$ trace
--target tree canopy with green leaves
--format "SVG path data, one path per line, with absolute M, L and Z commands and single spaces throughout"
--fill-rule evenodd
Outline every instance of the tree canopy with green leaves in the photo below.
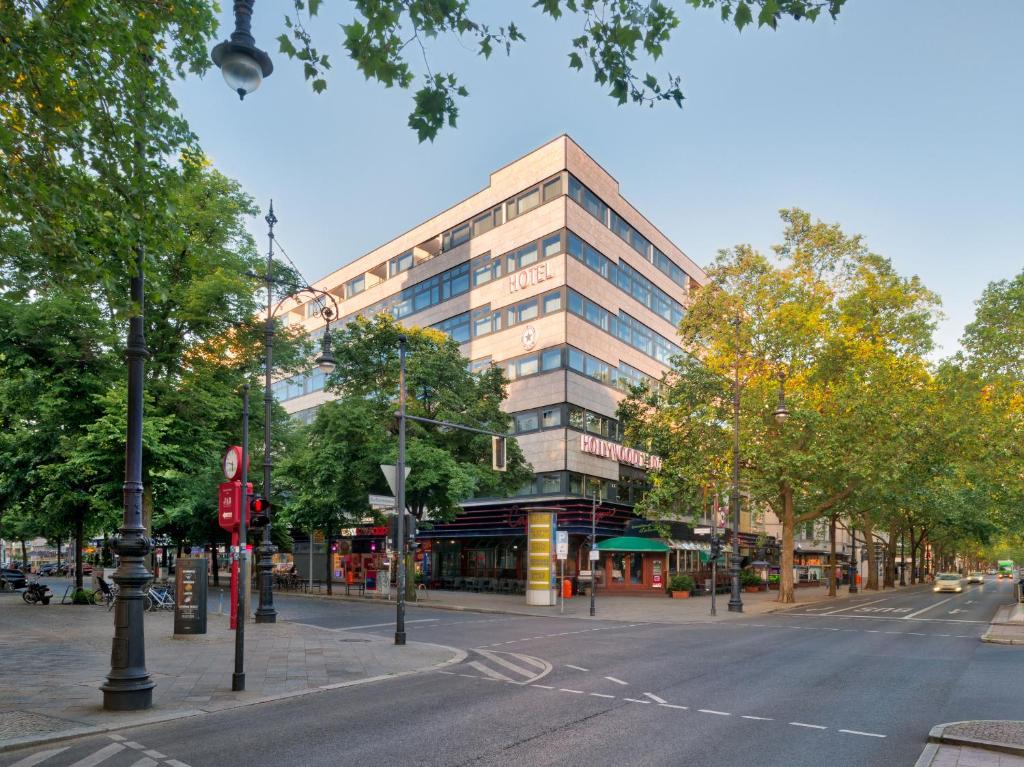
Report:
M 658 62 L 683 20 L 677 6 L 718 12 L 722 20 L 741 30 L 753 24 L 775 30 L 785 19 L 814 21 L 824 13 L 835 20 L 846 0 L 614 0 L 536 0 L 531 4 L 554 22 L 571 16 L 576 22 L 578 34 L 572 37 L 566 63 L 574 70 L 590 69 L 594 80 L 617 104 L 634 103 L 651 105 L 665 101 L 681 107 L 684 99 L 680 75 L 641 72 L 643 59 Z M 488 59 L 497 48 L 510 55 L 514 47 L 527 41 L 514 19 L 495 24 L 480 20 L 487 4 L 465 0 L 351 0 L 352 14 L 340 22 L 343 50 L 364 76 L 388 87 L 411 88 L 418 82 L 408 123 L 422 141 L 435 138 L 445 126 L 456 127 L 460 99 L 470 96 L 457 72 L 433 70 L 426 46 L 429 41 L 446 36 L 473 46 L 480 56 Z M 332 60 L 315 42 L 305 23 L 321 11 L 322 0 L 292 0 L 294 10 L 284 17 L 285 31 L 278 37 L 279 51 L 302 63 L 305 76 L 316 93 L 324 92 Z M 419 74 L 416 61 L 424 64 Z

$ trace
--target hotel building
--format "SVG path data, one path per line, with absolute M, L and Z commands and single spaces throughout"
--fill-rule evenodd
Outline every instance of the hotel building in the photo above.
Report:
M 587 569 L 592 497 L 599 486 L 597 537 L 622 536 L 634 518 L 631 507 L 644 487 L 646 469 L 656 466 L 660 458 L 622 446 L 616 409 L 630 383 L 658 378 L 678 351 L 676 328 L 686 311 L 690 294 L 706 282 L 706 274 L 621 195 L 617 181 L 568 136 L 561 136 L 491 174 L 488 187 L 318 281 L 315 286 L 336 296 L 344 320 L 387 311 L 404 324 L 439 328 L 458 341 L 473 370 L 499 364 L 511 382 L 504 407 L 512 418 L 512 430 L 536 477 L 513 498 L 477 498 L 467 501 L 458 520 L 421 532 L 425 577 L 441 584 L 462 577 L 492 578 L 495 583 L 523 577 L 524 507 L 557 507 L 559 528 L 570 531 L 569 574 Z M 307 422 L 327 398 L 320 373 L 277 381 L 275 396 L 290 413 Z M 601 567 L 606 588 L 650 589 L 655 581 L 653 558 L 627 554 L 607 555 Z M 286 321 L 319 336 L 323 331 L 315 302 L 285 304 Z

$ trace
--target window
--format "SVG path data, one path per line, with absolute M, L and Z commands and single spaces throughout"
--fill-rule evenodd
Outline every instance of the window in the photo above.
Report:
M 530 265 L 538 260 L 538 247 L 537 243 L 532 243 L 508 255 L 508 272 L 510 273 Z
M 412 250 L 392 259 L 389 263 L 389 276 L 393 277 L 398 274 L 411 268 L 414 264 L 414 258 Z
M 318 297 L 306 304 L 306 317 L 312 317 L 318 315 L 323 309 L 326 303 L 324 297 Z
M 556 427 L 561 425 L 561 407 L 544 409 L 541 412 L 541 426 L 544 428 L 549 428 Z
M 472 360 L 469 364 L 468 368 L 471 373 L 479 373 L 491 367 L 492 363 L 492 358 L 488 356 L 474 360 Z
M 471 229 L 469 223 L 465 223 L 451 230 L 444 238 L 448 241 L 443 243 L 443 249 L 448 250 L 452 249 L 468 241 L 471 236 Z
M 470 338 L 470 316 L 469 311 L 435 324 L 433 327 L 446 333 L 459 344 L 467 342 Z
M 561 237 L 561 233 L 544 238 L 542 246 L 544 258 L 549 258 L 562 252 Z
M 492 313 L 489 305 L 486 305 L 473 311 L 473 336 L 483 336 L 500 329 L 500 313 Z
M 501 260 L 486 257 L 475 262 L 472 268 L 472 280 L 474 286 L 486 284 L 500 276 L 501 270 Z
M 561 175 L 548 181 L 543 184 L 543 200 L 545 203 L 550 201 L 561 195 L 562 191 L 562 180 Z
M 559 311 L 562 307 L 562 300 L 561 291 L 556 291 L 543 297 L 543 311 L 545 315 Z
M 540 476 L 540 492 L 546 494 L 561 492 L 561 476 L 556 472 L 551 474 L 544 474 Z
M 542 370 L 546 371 L 558 369 L 562 367 L 562 350 L 559 348 L 544 350 L 541 355 Z
M 531 375 L 537 373 L 539 368 L 538 363 L 538 359 L 536 355 L 533 355 L 529 357 L 521 359 L 518 364 L 518 373 L 519 377 Z
M 607 225 L 607 220 L 608 208 L 600 199 L 573 177 L 570 176 L 569 187 L 569 196 L 589 213 L 603 224 Z
M 525 432 L 534 431 L 539 428 L 539 422 L 537 412 L 528 412 L 515 416 L 515 428 L 517 433 L 521 433 Z
M 498 211 L 489 211 L 472 220 L 472 237 L 479 236 L 494 228 L 497 224 L 496 219 L 499 214 Z
M 585 415 L 585 411 L 579 407 L 570 405 L 568 412 L 568 422 L 570 427 L 582 431 L 584 427 Z
M 345 297 L 350 298 L 364 291 L 365 289 L 365 275 L 361 275 L 353 279 L 348 282 L 345 287 Z
M 537 187 L 519 196 L 516 202 L 517 215 L 521 215 L 536 207 L 540 204 L 541 198 L 540 188 Z
M 538 316 L 538 299 L 533 299 L 529 301 L 521 304 L 519 304 L 517 312 L 518 317 L 517 321 L 521 323 L 534 319 Z

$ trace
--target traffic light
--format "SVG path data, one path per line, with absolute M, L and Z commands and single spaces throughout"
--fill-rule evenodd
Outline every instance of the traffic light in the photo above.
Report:
M 710 549 L 710 561 L 714 561 L 718 559 L 721 554 L 721 542 L 717 539 L 711 540 Z
M 270 504 L 268 500 L 263 498 L 254 496 L 250 499 L 249 508 L 250 515 L 249 522 L 250 526 L 256 528 L 265 527 L 270 521 Z
M 505 472 L 507 468 L 506 463 L 506 438 L 502 436 L 492 436 L 492 470 L 496 471 Z

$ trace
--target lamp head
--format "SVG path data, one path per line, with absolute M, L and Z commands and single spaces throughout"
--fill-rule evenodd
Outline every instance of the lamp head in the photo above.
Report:
M 337 361 L 332 352 L 330 334 L 328 327 L 325 331 L 322 341 L 320 355 L 316 358 L 315 363 L 324 375 L 329 375 L 334 372 L 337 366 Z

